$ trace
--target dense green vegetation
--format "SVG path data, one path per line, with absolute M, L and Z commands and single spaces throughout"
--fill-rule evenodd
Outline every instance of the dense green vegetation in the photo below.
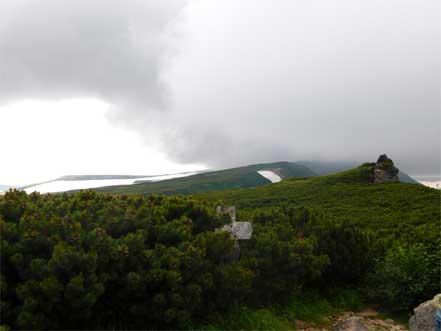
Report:
M 326 221 L 320 214 L 306 208 L 277 209 L 258 212 L 252 216 L 254 225 L 253 239 L 241 245 L 241 260 L 233 262 L 226 260 L 233 248 L 233 241 L 225 231 L 213 231 L 228 220 L 214 213 L 214 206 L 191 198 L 122 196 L 103 195 L 90 191 L 73 194 L 50 195 L 28 194 L 21 191 L 10 191 L 0 198 L 1 252 L 1 296 L 2 324 L 15 328 L 28 329 L 101 329 L 184 328 L 206 321 L 242 306 L 255 307 L 287 303 L 294 292 L 338 283 L 333 270 L 339 268 L 338 252 L 348 252 L 342 262 L 349 258 L 349 252 L 363 252 L 365 239 L 336 242 L 335 234 L 348 232 L 357 235 L 355 228 Z
M 87 191 L 71 194 L 27 194 L 21 191 L 11 191 L 0 197 L 1 263 L 1 325 L 17 329 L 122 329 L 229 328 L 292 329 L 294 319 L 320 320 L 321 316 L 334 313 L 335 309 L 360 306 L 358 295 L 331 291 L 336 288 L 352 287 L 364 292 L 368 299 L 401 311 L 408 311 L 421 301 L 431 298 L 439 288 L 440 258 L 439 224 L 440 218 L 440 192 L 423 186 L 403 183 L 370 184 L 373 164 L 366 164 L 358 168 L 340 174 L 304 179 L 291 179 L 257 188 L 228 190 L 185 197 L 110 195 Z M 238 219 L 253 222 L 252 240 L 241 242 L 241 258 L 237 261 L 229 261 L 235 243 L 225 231 L 214 231 L 229 220 L 225 216 L 214 214 L 219 200 L 236 205 L 239 209 Z
M 95 190 L 102 192 L 124 194 L 142 194 L 147 195 L 152 193 L 167 194 L 190 194 L 223 190 L 227 189 L 256 187 L 271 183 L 270 181 L 257 173 L 257 171 L 264 170 L 271 170 L 278 174 L 282 179 L 297 177 L 302 178 L 316 175 L 312 171 L 305 167 L 295 163 L 285 162 L 278 162 L 276 163 L 260 164 L 224 170 L 207 172 L 186 177 L 170 179 L 157 182 L 147 182 L 131 185 L 114 186 L 98 188 Z
M 354 225 L 370 239 L 369 254 L 366 261 L 369 265 L 369 276 L 366 280 L 361 273 L 356 277 L 367 282 L 367 290 L 372 299 L 391 305 L 392 309 L 407 310 L 426 299 L 431 298 L 440 287 L 440 265 L 436 262 L 441 259 L 439 234 L 441 217 L 440 200 L 440 191 L 419 185 L 403 183 L 371 184 L 370 179 L 373 164 L 366 164 L 357 168 L 337 174 L 306 179 L 291 179 L 269 186 L 247 190 L 232 190 L 199 195 L 198 198 L 207 201 L 222 201 L 226 203 L 234 203 L 239 209 L 241 218 L 245 218 L 259 210 L 267 210 L 275 207 L 282 208 L 297 206 L 307 206 L 324 213 L 326 219 L 340 224 L 344 223 Z M 352 268 L 350 261 L 341 264 Z M 345 270 L 342 275 L 348 275 Z
M 390 305 L 390 309 L 396 311 L 400 311 L 408 309 L 417 303 L 425 301 L 428 299 L 427 293 L 438 293 L 440 288 L 440 250 L 439 241 L 433 242 L 433 247 L 419 243 L 413 244 L 401 243 L 401 245 L 396 243 L 388 250 L 384 258 L 378 262 L 374 272 L 369 275 L 369 283 L 377 285 L 371 287 L 370 294 L 375 298 L 386 298 Z

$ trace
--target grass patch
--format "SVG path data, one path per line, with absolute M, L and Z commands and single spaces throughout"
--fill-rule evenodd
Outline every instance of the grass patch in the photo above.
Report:
M 313 291 L 305 292 L 294 295 L 290 300 L 287 305 L 283 306 L 280 311 L 281 315 L 285 316 L 290 321 L 299 320 L 321 324 L 329 322 L 329 318 L 345 310 L 358 310 L 364 307 L 362 299 L 358 291 L 353 289 L 333 289 L 320 294 L 320 293 Z
M 362 309 L 366 307 L 366 305 L 362 296 L 358 290 L 354 289 L 344 289 L 339 288 L 327 290 L 326 295 L 331 304 L 341 310 L 350 310 L 357 311 Z
M 254 310 L 247 307 L 241 307 L 224 318 L 220 316 L 214 321 L 202 324 L 196 328 L 189 328 L 193 330 L 294 330 L 295 325 L 282 316 L 277 315 L 272 309 L 260 309 Z
M 307 291 L 293 295 L 286 305 L 280 306 L 272 306 L 258 309 L 247 307 L 243 307 L 236 309 L 225 316 L 218 316 L 211 321 L 202 324 L 195 327 L 190 325 L 189 330 L 295 330 L 295 320 L 300 320 L 321 325 L 326 325 L 330 323 L 332 317 L 346 310 L 352 310 L 354 311 L 362 309 L 364 305 L 361 295 L 357 290 L 351 289 L 332 289 L 322 293 L 315 291 Z

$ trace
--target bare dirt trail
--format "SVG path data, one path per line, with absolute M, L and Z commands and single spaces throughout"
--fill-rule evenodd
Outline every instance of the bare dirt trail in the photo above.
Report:
M 318 324 L 297 320 L 296 323 L 296 330 L 299 331 L 344 331 L 403 331 L 408 328 L 403 324 L 390 319 L 383 319 L 375 309 L 371 308 L 368 308 L 359 312 L 344 312 L 334 317 L 325 320 L 324 323 Z

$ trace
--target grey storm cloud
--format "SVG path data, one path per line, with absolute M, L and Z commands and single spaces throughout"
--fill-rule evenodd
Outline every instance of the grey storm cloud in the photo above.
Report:
M 179 0 L 92 0 L 59 1 L 55 0 L 12 0 L 1 2 L 2 10 L 0 28 L 0 102 L 34 98 L 99 98 L 111 104 L 115 112 L 127 112 L 121 118 L 137 117 L 136 112 L 153 112 L 167 108 L 166 88 L 160 77 L 163 58 L 167 55 L 169 41 L 166 32 L 185 3 Z
M 111 0 L 101 1 L 11 0 L 2 2 L 0 17 L 0 103 L 30 98 L 63 98 L 86 97 L 100 98 L 112 105 L 109 116 L 115 124 L 136 130 L 148 141 L 154 140 L 169 157 L 181 162 L 198 162 L 217 167 L 264 161 L 309 159 L 371 161 L 380 153 L 388 153 L 402 169 L 412 173 L 440 173 L 440 5 L 438 0 L 337 0 L 276 0 L 235 0 L 179 1 L 165 0 L 121 1 Z

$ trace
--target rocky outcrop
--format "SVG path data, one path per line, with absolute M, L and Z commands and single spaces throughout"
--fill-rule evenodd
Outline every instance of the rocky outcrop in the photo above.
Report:
M 441 293 L 434 298 L 434 299 L 424 302 L 414 309 L 414 315 L 410 318 L 409 323 L 409 331 L 431 331 L 435 330 L 435 326 L 436 302 L 441 302 Z
M 384 155 L 380 155 L 375 165 L 373 183 L 382 183 L 399 182 L 398 175 L 399 171 L 394 165 L 393 161 L 389 158 L 388 158 L 386 154 L 382 154 Z

